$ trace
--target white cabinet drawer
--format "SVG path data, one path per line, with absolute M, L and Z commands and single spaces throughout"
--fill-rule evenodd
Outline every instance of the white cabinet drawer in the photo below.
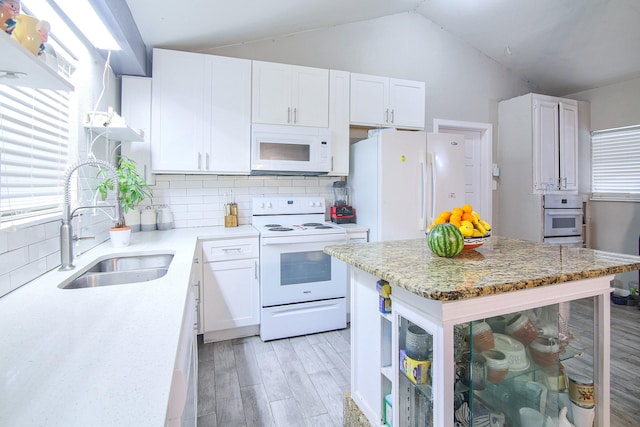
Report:
M 254 238 L 226 239 L 202 241 L 203 262 L 209 262 L 224 261 L 240 259 L 255 258 L 259 258 L 259 248 L 258 237 Z

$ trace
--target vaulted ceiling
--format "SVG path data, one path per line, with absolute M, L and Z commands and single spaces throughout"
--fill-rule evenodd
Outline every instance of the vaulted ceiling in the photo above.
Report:
M 203 49 L 275 37 L 406 12 L 418 13 L 534 84 L 546 93 L 563 95 L 640 76 L 640 0 L 345 0 L 199 0 L 178 3 L 174 0 L 126 0 L 146 48 L 157 47 Z

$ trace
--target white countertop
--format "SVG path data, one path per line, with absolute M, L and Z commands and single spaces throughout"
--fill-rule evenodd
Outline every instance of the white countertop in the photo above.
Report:
M 113 249 L 108 241 L 75 259 L 76 269 L 66 272 L 52 271 L 0 299 L 0 370 L 2 381 L 0 392 L 0 426 L 164 426 L 175 360 L 189 285 L 189 276 L 198 239 L 258 236 L 258 232 L 249 225 L 231 228 L 210 227 L 134 233 L 129 247 Z M 59 289 L 58 285 L 80 275 L 94 260 L 115 254 L 162 253 L 175 253 L 167 275 L 151 282 L 81 289 Z

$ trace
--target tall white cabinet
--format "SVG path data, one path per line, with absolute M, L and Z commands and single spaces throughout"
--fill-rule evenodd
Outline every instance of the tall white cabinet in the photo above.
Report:
M 329 127 L 329 70 L 309 67 L 259 61 L 253 61 L 252 108 L 252 122 L 257 123 L 278 124 L 302 126 Z
M 152 166 L 155 173 L 198 173 L 249 174 L 250 166 L 251 84 L 251 60 L 160 49 L 153 50 L 152 119 L 151 144 L 152 148 Z
M 543 221 L 542 200 L 543 194 L 578 194 L 578 156 L 579 142 L 578 103 L 574 100 L 552 97 L 531 93 L 504 101 L 499 103 L 498 150 L 497 160 L 500 170 L 497 194 L 498 207 L 495 231 L 500 235 L 535 241 L 543 241 Z

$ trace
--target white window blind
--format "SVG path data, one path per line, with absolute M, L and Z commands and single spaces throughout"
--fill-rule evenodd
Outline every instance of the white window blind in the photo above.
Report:
M 593 198 L 604 200 L 640 201 L 640 125 L 592 132 L 592 188 Z
M 69 159 L 70 94 L 62 91 L 41 90 L 0 85 L 0 217 L 2 222 L 56 212 L 59 211 L 62 198 L 62 179 Z

